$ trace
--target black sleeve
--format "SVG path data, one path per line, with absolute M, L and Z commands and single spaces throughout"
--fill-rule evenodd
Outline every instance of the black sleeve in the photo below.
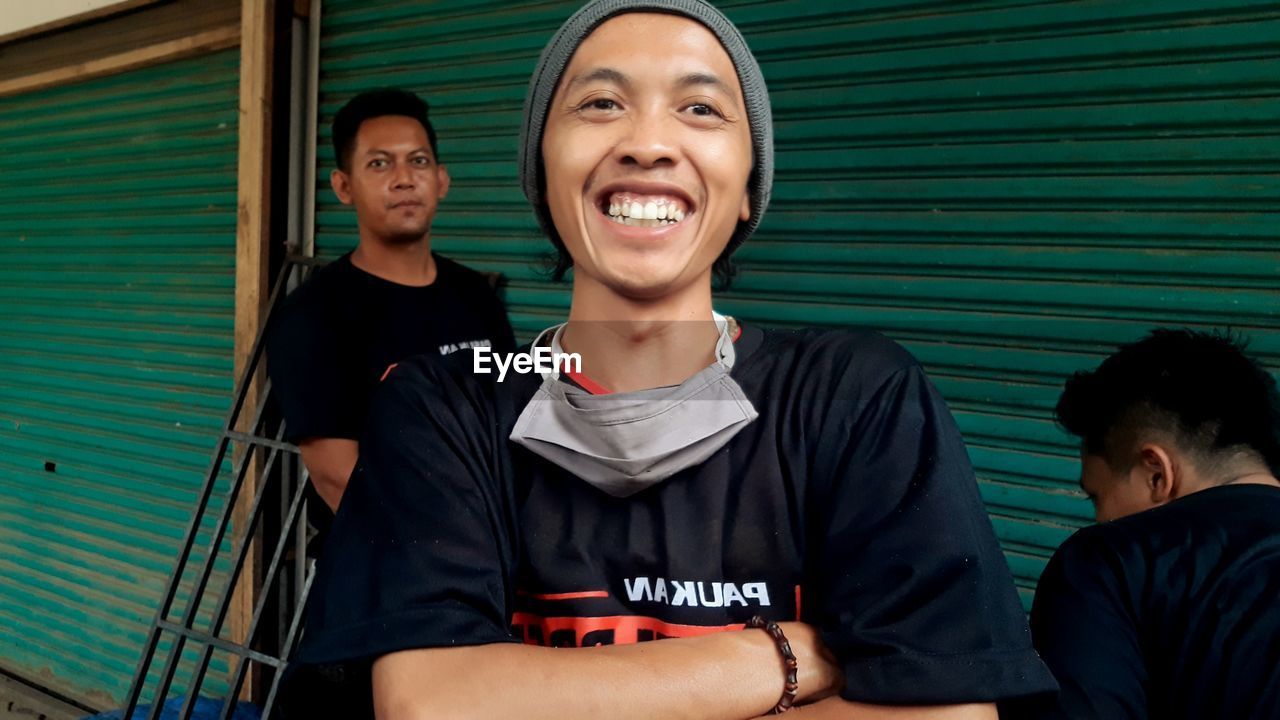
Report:
M 483 386 L 442 370 L 444 360 L 424 356 L 396 367 L 375 396 L 368 429 L 361 442 L 360 458 L 336 518 L 330 540 L 324 549 L 309 615 L 305 658 L 316 663 L 377 656 L 400 649 L 510 641 L 507 617 L 509 580 L 515 568 L 514 523 L 510 499 L 501 480 L 507 461 Z
M 357 390 L 358 372 L 350 364 L 329 318 L 316 308 L 296 303 L 285 303 L 268 336 L 268 371 L 276 398 L 285 417 L 287 438 L 291 443 L 314 437 L 358 439 L 363 416 Z
M 826 643 L 845 668 L 845 699 L 877 704 L 921 705 L 983 702 L 1053 691 L 1054 681 L 1032 649 L 1027 624 L 1007 566 L 982 503 L 962 439 L 942 399 L 916 364 L 907 365 L 860 390 L 855 372 L 833 386 L 832 397 L 853 399 L 846 417 L 833 417 L 817 456 L 818 468 L 831 470 L 830 485 L 822 500 L 827 516 L 819 563 L 819 626 Z
M 1146 665 L 1135 622 L 1131 614 L 1115 555 L 1096 534 L 1096 527 L 1075 534 L 1056 552 L 1039 580 L 1031 618 L 1034 644 L 1062 687 L 1055 707 L 1038 715 L 1045 718 L 1148 718 Z
M 508 610 L 516 556 L 511 498 L 501 481 L 508 463 L 480 383 L 463 383 L 459 373 L 442 371 L 444 360 L 422 356 L 397 366 L 375 396 L 368 429 L 361 441 L 360 458 L 323 551 L 309 602 L 305 636 L 293 664 L 285 703 L 315 707 L 368 695 L 369 663 L 380 656 L 405 649 L 515 641 L 509 634 Z

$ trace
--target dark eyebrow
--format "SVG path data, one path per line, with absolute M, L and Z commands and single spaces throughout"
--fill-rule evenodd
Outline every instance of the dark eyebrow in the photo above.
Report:
M 714 74 L 701 72 L 694 72 L 685 75 L 678 81 L 677 86 L 683 89 L 696 86 L 709 85 L 714 87 L 721 91 L 730 97 L 736 96 L 731 86 L 723 80 Z
M 571 81 L 567 87 L 571 89 L 576 85 L 600 81 L 610 82 L 625 88 L 630 85 L 629 79 L 625 74 L 615 69 L 607 67 L 598 67 L 584 74 L 578 75 Z
M 605 67 L 599 67 L 580 75 L 572 79 L 567 87 L 571 89 L 577 85 L 600 81 L 613 83 L 627 89 L 630 85 L 630 79 L 623 73 L 613 68 Z M 681 89 L 699 86 L 711 86 L 722 92 L 729 97 L 736 97 L 734 90 L 729 84 L 716 75 L 708 72 L 692 72 L 680 77 L 675 86 Z
M 380 148 L 370 148 L 364 152 L 364 156 L 380 155 L 393 155 L 391 151 Z M 410 150 L 408 154 L 424 153 L 430 155 L 430 148 L 427 146 L 423 146 Z

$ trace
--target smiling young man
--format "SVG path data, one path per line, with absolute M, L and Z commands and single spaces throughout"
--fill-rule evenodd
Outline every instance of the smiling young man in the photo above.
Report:
M 582 372 L 516 376 L 496 385 L 475 379 L 470 362 L 415 361 L 398 366 L 381 391 L 353 485 L 316 581 L 307 636 L 293 667 L 292 713 L 336 705 L 347 687 L 348 711 L 386 718 L 749 718 L 796 703 L 811 718 L 995 718 L 994 701 L 1051 689 L 1054 684 L 1034 653 L 1014 588 L 976 489 L 961 438 L 940 398 L 907 352 L 874 333 L 856 330 L 779 332 L 736 323 L 712 310 L 712 275 L 757 226 L 768 202 L 772 179 L 772 125 L 763 76 L 736 28 L 710 5 L 694 0 L 599 0 L 580 9 L 553 37 L 536 68 L 525 106 L 521 179 L 545 231 L 574 273 L 569 321 L 536 341 L 583 357 Z
M 388 89 L 359 94 L 337 112 L 331 129 L 337 166 L 329 179 L 339 201 L 355 208 L 359 237 L 357 248 L 320 269 L 285 301 L 268 340 L 268 369 L 286 418 L 289 440 L 297 442 L 320 502 L 311 502 L 311 519 L 323 535 L 341 499 L 356 460 L 372 391 L 391 364 L 420 353 L 443 354 L 482 344 L 509 352 L 515 342 L 503 308 L 483 276 L 431 251 L 431 228 L 439 202 L 445 198 L 451 182 L 446 167 L 438 161 L 436 134 L 428 117 L 428 104 L 406 90 Z
M 1094 502 L 1099 525 L 1079 531 L 1058 549 L 1039 582 L 1032 617 L 1034 642 L 1062 686 L 1056 705 L 1033 714 L 1040 718 L 1274 718 L 1280 711 L 1280 486 L 1280 399 L 1275 380 L 1228 338 L 1192 331 L 1162 330 L 1111 355 L 1095 371 L 1078 373 L 1068 382 L 1056 409 L 1061 425 L 1081 439 L 1081 486 Z

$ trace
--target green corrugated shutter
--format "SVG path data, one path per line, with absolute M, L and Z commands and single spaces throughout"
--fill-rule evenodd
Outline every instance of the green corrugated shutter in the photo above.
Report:
M 775 113 L 778 173 L 772 206 L 758 234 L 738 253 L 743 273 L 717 306 L 747 320 L 774 325 L 872 325 L 905 343 L 927 365 L 965 433 L 984 495 L 1026 602 L 1052 548 L 1092 515 L 1075 490 L 1074 444 L 1051 423 L 1051 409 L 1066 374 L 1096 364 L 1102 354 L 1156 325 L 1231 326 L 1253 336 L 1253 349 L 1274 367 L 1280 366 L 1280 175 L 1280 6 L 1264 1 L 1154 0 L 1134 2 L 787 2 L 717 2 L 745 32 L 769 80 Z M 565 314 L 568 293 L 542 279 L 535 261 L 546 248 L 518 189 L 515 162 L 521 100 L 537 54 L 552 31 L 579 3 L 363 2 L 330 0 L 324 4 L 321 70 L 322 125 L 351 94 L 369 87 L 400 84 L 428 97 L 454 184 L 436 222 L 437 248 L 475 267 L 505 272 L 513 321 L 524 338 Z M 317 246 L 330 256 L 354 244 L 354 218 L 320 187 Z M 331 152 L 323 146 L 320 168 L 332 168 Z
M 97 708 L 115 705 L 125 695 L 204 475 L 230 399 L 233 341 L 238 79 L 238 50 L 230 51 L 0 99 L 0 446 L 0 667 Z

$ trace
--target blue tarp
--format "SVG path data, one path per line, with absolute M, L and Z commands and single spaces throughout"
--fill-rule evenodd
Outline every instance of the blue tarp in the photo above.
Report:
M 222 707 L 224 700 L 204 697 L 199 697 L 196 702 L 191 715 L 191 720 L 217 720 Z M 232 720 L 261 720 L 261 710 L 248 702 L 239 702 L 231 716 Z M 169 700 L 164 705 L 159 716 L 160 720 L 177 720 L 186 698 L 180 696 Z M 123 709 L 95 715 L 84 720 L 124 720 Z M 134 710 L 131 720 L 145 720 L 151 707 L 140 707 Z

